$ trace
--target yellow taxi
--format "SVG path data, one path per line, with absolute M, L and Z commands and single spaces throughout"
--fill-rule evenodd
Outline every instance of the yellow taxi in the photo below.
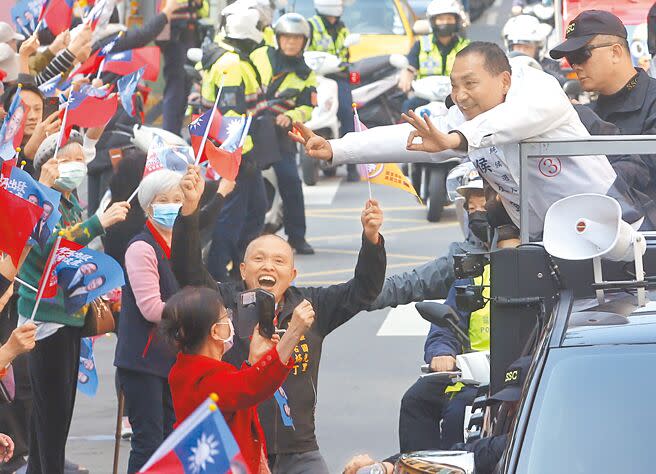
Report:
M 345 4 L 344 13 L 342 20 L 352 33 L 359 33 L 361 37 L 360 43 L 350 48 L 351 63 L 371 56 L 387 55 L 395 53 L 404 54 L 408 53 L 415 40 L 413 26 L 416 19 L 414 12 L 406 0 L 357 0 L 353 2 L 346 0 Z M 307 18 L 316 14 L 312 0 L 289 0 L 286 12 L 294 11 L 302 14 Z

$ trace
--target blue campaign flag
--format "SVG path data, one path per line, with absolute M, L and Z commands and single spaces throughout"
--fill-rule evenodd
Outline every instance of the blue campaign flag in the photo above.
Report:
M 61 218 L 61 214 L 59 210 L 59 203 L 62 195 L 59 192 L 36 181 L 26 172 L 17 167 L 12 167 L 10 176 L 6 183 L 6 189 L 10 192 L 20 197 L 29 201 L 43 209 L 43 213 L 32 234 L 28 241 L 28 245 L 38 245 L 43 250 L 55 227 Z
M 16 149 L 22 143 L 24 127 L 29 112 L 29 108 L 21 98 L 21 93 L 16 93 L 11 103 L 0 129 L 0 159 L 5 161 L 12 160 L 16 155 Z
M 170 435 L 141 469 L 139 473 L 195 474 L 204 473 L 223 474 L 249 472 L 242 454 L 237 443 L 220 411 L 212 398 L 209 398 L 181 423 L 175 431 Z
M 93 339 L 89 337 L 81 339 L 79 364 L 78 379 L 77 387 L 80 392 L 90 397 L 92 397 L 96 395 L 98 387 L 98 376 L 95 363 L 95 359 L 93 351 Z
M 119 92 L 119 96 L 123 107 L 130 116 L 135 116 L 134 103 L 134 95 L 137 89 L 139 83 L 142 78 L 145 71 L 144 66 L 137 71 L 121 78 L 117 83 Z
M 18 33 L 28 36 L 32 35 L 37 25 L 39 16 L 43 2 L 43 0 L 20 0 L 15 3 L 11 10 L 11 17 Z
M 84 247 L 77 249 L 60 246 L 57 253 L 57 259 L 58 263 L 55 269 L 58 286 L 62 289 L 64 298 L 64 308 L 68 314 L 73 314 L 92 301 L 116 288 L 123 286 L 125 282 L 122 268 L 113 258 L 103 253 Z

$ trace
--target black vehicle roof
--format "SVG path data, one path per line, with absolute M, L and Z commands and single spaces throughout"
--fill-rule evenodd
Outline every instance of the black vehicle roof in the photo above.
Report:
M 590 300 L 576 300 L 568 320 L 568 324 L 560 345 L 562 347 L 568 347 L 590 345 L 621 344 L 635 344 L 656 343 L 656 292 L 651 291 L 651 300 L 645 307 L 637 308 L 637 298 L 632 295 L 625 295 L 615 298 L 603 305 L 595 305 L 585 308 L 586 304 L 590 306 Z

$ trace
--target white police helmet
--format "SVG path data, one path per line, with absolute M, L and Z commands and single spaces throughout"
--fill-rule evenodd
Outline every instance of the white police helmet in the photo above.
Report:
M 534 59 L 541 60 L 544 56 L 544 50 L 547 38 L 552 30 L 550 25 L 540 22 L 536 17 L 529 15 L 519 15 L 509 19 L 504 26 L 502 31 L 502 35 L 508 52 L 512 52 L 512 47 L 517 44 L 535 45 L 539 56 Z
M 229 12 L 225 17 L 225 35 L 227 38 L 240 39 L 249 39 L 259 44 L 263 41 L 263 35 L 258 26 L 260 16 L 257 10 L 250 8 L 244 8 L 233 12 Z
M 434 0 L 427 6 L 426 16 L 432 26 L 433 26 L 435 17 L 444 14 L 454 14 L 459 20 L 460 27 L 466 27 L 469 23 L 469 18 L 462 4 L 459 0 Z
M 314 7 L 317 12 L 321 15 L 338 17 L 342 16 L 344 8 L 344 4 L 343 0 L 314 0 Z

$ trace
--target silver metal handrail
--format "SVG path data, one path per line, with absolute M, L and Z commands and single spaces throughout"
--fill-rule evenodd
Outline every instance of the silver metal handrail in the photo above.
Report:
M 528 243 L 530 239 L 529 234 L 529 211 L 528 200 L 529 160 L 544 157 L 570 157 L 574 158 L 578 156 L 589 155 L 656 154 L 656 135 L 612 135 L 608 136 L 593 136 L 576 139 L 556 139 L 545 141 L 535 140 L 524 141 L 519 144 L 520 150 L 520 235 L 522 243 Z

